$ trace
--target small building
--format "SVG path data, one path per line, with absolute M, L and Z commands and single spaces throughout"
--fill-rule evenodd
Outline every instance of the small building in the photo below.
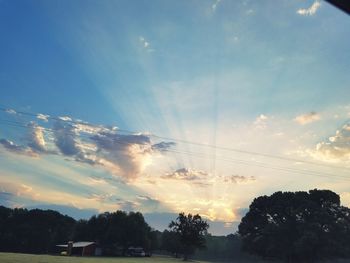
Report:
M 71 255 L 86 256 L 97 256 L 101 255 L 101 248 L 97 247 L 96 243 L 94 242 L 89 242 L 83 241 L 77 242 L 69 241 L 68 244 L 56 245 L 56 246 L 65 250 L 62 251 L 66 251 L 66 255 L 71 256 Z

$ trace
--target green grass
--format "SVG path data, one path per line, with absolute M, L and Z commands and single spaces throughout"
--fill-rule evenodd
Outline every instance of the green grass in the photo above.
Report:
M 25 254 L 13 253 L 0 253 L 0 262 L 3 263 L 64 263 L 139 263 L 144 262 L 167 263 L 177 263 L 184 262 L 180 259 L 176 259 L 168 257 L 153 256 L 149 258 L 120 258 L 116 257 L 112 258 L 108 257 L 70 257 L 62 256 L 40 255 Z M 209 263 L 204 261 L 191 261 L 193 262 Z

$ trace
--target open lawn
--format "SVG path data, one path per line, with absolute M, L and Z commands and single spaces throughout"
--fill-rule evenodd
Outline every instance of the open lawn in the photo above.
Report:
M 176 259 L 168 257 L 153 256 L 149 258 L 121 258 L 115 257 L 111 258 L 105 257 L 68 257 L 62 256 L 40 255 L 25 254 L 13 253 L 0 253 L 0 262 L 3 263 L 22 263 L 20 262 L 27 263 L 137 263 L 146 262 L 165 263 L 169 263 L 184 262 L 180 259 Z M 209 263 L 206 261 L 193 261 L 191 262 L 204 263 Z
M 62 256 L 40 255 L 25 254 L 15 253 L 0 253 L 0 263 L 64 263 L 140 263 L 144 262 L 167 263 L 177 263 L 184 262 L 180 259 L 177 259 L 169 257 L 159 256 L 153 256 L 149 258 L 131 258 L 126 257 L 122 258 L 116 257 L 74 257 L 76 256 L 68 257 Z M 238 263 L 279 263 L 279 261 L 273 261 L 249 260 L 247 259 L 241 260 L 238 259 L 231 262 Z M 350 263 L 350 260 L 332 260 L 330 261 L 324 261 L 321 263 Z M 211 263 L 208 261 L 198 261 L 192 260 L 188 262 L 195 263 Z

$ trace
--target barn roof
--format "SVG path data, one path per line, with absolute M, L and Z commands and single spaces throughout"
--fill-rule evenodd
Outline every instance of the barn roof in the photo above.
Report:
M 86 247 L 90 245 L 95 244 L 95 242 L 88 242 L 83 241 L 79 242 L 74 242 L 73 244 L 73 248 L 77 248 Z M 68 244 L 63 244 L 61 245 L 55 245 L 58 247 L 66 247 L 64 248 L 68 247 Z

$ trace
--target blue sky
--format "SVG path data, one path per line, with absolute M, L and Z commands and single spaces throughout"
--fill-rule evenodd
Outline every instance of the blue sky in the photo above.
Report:
M 350 139 L 350 74 L 350 18 L 324 1 L 297 0 L 293 1 L 113 1 L 16 1 L 1 0 L 0 5 L 0 84 L 1 88 L 0 137 L 0 197 L 3 204 L 10 206 L 66 207 L 70 211 L 87 211 L 138 210 L 149 215 L 151 225 L 161 228 L 172 215 L 182 211 L 201 214 L 212 221 L 214 235 L 234 232 L 238 221 L 254 197 L 280 190 L 306 190 L 316 188 L 329 188 L 341 194 L 343 205 L 350 205 L 349 181 Z

